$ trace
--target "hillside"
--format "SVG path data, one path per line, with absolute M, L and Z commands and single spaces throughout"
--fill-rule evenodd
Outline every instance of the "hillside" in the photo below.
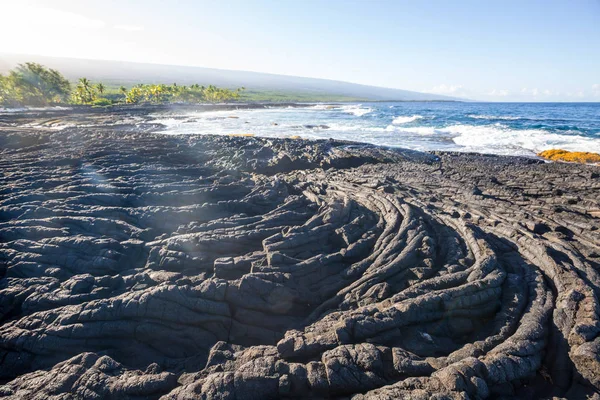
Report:
M 4 73 L 19 63 L 30 61 L 37 62 L 60 71 L 72 81 L 84 76 L 94 81 L 101 81 L 110 86 L 124 85 L 128 86 L 140 83 L 170 83 L 175 82 L 186 85 L 195 83 L 202 84 L 210 84 L 230 88 L 244 86 L 248 92 L 258 99 L 269 100 L 275 98 L 283 100 L 294 98 L 308 101 L 313 100 L 368 100 L 379 101 L 386 100 L 401 101 L 434 100 L 452 101 L 461 99 L 433 94 L 363 85 L 340 81 L 251 72 L 198 67 L 135 63 L 131 62 L 61 58 L 30 55 L 0 54 L 0 73 Z

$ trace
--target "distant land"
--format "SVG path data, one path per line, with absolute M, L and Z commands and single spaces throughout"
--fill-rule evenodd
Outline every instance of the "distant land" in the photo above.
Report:
M 200 84 L 209 84 L 229 88 L 246 87 L 245 99 L 259 101 L 461 101 L 465 99 L 426 93 L 364 85 L 340 81 L 263 73 L 198 67 L 153 64 L 117 61 L 80 59 L 18 54 L 0 54 L 0 74 L 3 74 L 20 63 L 32 61 L 58 70 L 70 80 L 75 81 L 81 77 L 85 77 L 93 81 L 102 81 L 107 87 L 130 86 L 140 83 L 176 83 L 181 85 Z

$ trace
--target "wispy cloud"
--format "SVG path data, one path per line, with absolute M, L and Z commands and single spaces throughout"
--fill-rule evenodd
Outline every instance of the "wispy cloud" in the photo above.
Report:
M 548 100 L 548 98 L 555 98 L 559 97 L 564 94 L 560 91 L 548 89 L 528 88 L 526 87 L 521 89 L 521 94 L 524 96 L 531 97 L 535 99 Z M 573 97 L 571 93 L 568 93 L 565 95 Z M 580 97 L 584 96 L 583 92 Z
M 141 31 L 145 30 L 143 26 L 135 25 L 116 25 L 115 24 L 114 29 L 132 32 Z
M 493 89 L 487 94 L 490 96 L 494 96 L 505 97 L 509 95 L 510 94 L 508 90 L 504 89 Z
M 600 97 L 600 84 L 596 84 L 592 85 L 592 95 L 595 97 Z
M 566 93 L 567 97 L 574 98 L 583 98 L 585 97 L 585 93 L 583 90 L 579 90 L 579 91 L 572 92 L 568 92 Z
M 531 96 L 536 97 L 540 94 L 540 92 L 538 88 L 529 88 L 525 87 L 521 89 L 521 92 L 522 94 Z

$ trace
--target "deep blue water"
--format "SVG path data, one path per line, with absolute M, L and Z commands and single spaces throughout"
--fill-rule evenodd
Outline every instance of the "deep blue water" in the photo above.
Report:
M 166 133 L 243 134 L 271 137 L 335 138 L 422 150 L 450 150 L 519 155 L 533 155 L 540 151 L 553 148 L 560 148 L 573 151 L 585 151 L 600 152 L 600 103 L 469 103 L 437 102 L 408 102 L 404 103 L 364 103 L 337 105 L 317 104 L 299 108 L 275 108 L 267 109 L 189 113 L 170 116 L 157 115 L 157 121 L 167 125 Z

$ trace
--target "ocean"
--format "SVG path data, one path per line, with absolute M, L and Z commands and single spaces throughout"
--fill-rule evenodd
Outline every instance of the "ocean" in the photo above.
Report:
M 333 105 L 324 104 L 262 109 L 207 112 L 191 112 L 156 115 L 156 121 L 165 125 L 164 134 L 249 134 L 262 137 L 323 139 L 334 138 L 388 146 L 430 151 L 439 150 L 530 156 L 547 149 L 559 148 L 571 151 L 600 152 L 600 103 L 473 103 L 451 102 L 380 102 L 374 103 L 339 104 Z

